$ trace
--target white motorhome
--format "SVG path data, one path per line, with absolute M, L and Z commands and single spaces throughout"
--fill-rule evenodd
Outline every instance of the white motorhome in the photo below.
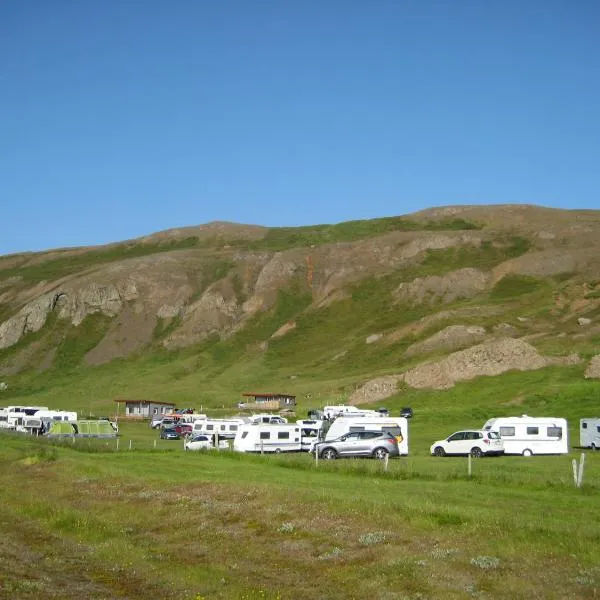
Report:
M 193 426 L 192 435 L 200 434 L 213 435 L 218 434 L 220 438 L 233 439 L 236 435 L 240 426 L 248 423 L 248 419 L 244 417 L 240 418 L 222 419 L 210 419 L 210 418 L 195 420 Z
M 31 416 L 25 416 L 22 421 L 22 425 L 18 427 L 18 431 L 23 431 L 35 435 L 43 434 L 49 432 L 52 422 L 62 422 L 77 423 L 77 413 L 73 411 L 45 410 L 38 410 Z
M 9 429 L 8 416 L 8 411 L 6 408 L 2 408 L 1 410 L 0 408 L 0 429 Z
M 299 425 L 295 424 L 245 424 L 240 426 L 234 439 L 233 446 L 234 450 L 240 452 L 253 452 L 276 453 L 302 450 L 301 429 Z
M 337 439 L 347 433 L 355 431 L 385 431 L 391 433 L 397 437 L 400 456 L 408 454 L 408 420 L 403 417 L 385 417 L 378 413 L 376 415 L 370 416 L 363 416 L 353 417 L 347 414 L 339 417 L 335 419 L 325 434 L 324 439 L 326 441 Z
M 38 406 L 26 406 L 21 405 L 17 406 L 7 406 L 7 420 L 8 428 L 13 430 L 24 431 L 23 426 L 24 417 L 34 416 L 33 415 L 40 410 L 48 410 L 48 407 Z
M 286 424 L 288 423 L 287 419 L 279 415 L 275 414 L 268 414 L 265 413 L 261 414 L 254 414 L 247 417 L 252 424 Z
M 323 421 L 316 419 L 306 419 L 304 420 L 297 420 L 296 423 L 301 427 L 301 440 L 302 450 L 306 451 L 310 451 L 314 442 L 318 441 L 323 427 Z
M 491 418 L 484 424 L 483 429 L 499 433 L 504 443 L 505 454 L 529 456 L 540 454 L 568 454 L 569 450 L 568 439 L 568 424 L 564 418 L 541 417 L 531 417 L 525 414 L 520 417 Z
M 369 410 L 364 410 L 352 405 L 332 405 L 323 407 L 323 413 L 325 418 L 331 420 L 344 415 L 364 416 L 371 415 L 380 415 L 379 411 Z
M 580 446 L 584 448 L 590 448 L 593 450 L 600 450 L 600 417 L 594 418 L 584 418 L 580 420 Z

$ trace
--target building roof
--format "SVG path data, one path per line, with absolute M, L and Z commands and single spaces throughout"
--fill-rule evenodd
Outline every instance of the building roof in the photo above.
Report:
M 295 398 L 296 396 L 291 394 L 279 393 L 242 393 L 242 396 L 247 397 L 260 397 L 277 398 L 286 397 L 291 398 Z
M 129 403 L 152 404 L 174 406 L 177 404 L 173 402 L 168 402 L 152 400 L 145 400 L 125 399 L 117 399 L 113 402 L 120 403 Z

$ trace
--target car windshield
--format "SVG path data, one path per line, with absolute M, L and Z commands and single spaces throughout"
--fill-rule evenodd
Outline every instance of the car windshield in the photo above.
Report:
M 500 439 L 500 435 L 496 432 L 491 431 L 489 432 L 488 433 L 488 437 L 491 439 Z

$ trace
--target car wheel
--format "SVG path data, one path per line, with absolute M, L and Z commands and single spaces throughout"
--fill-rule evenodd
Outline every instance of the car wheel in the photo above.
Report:
M 333 460 L 337 458 L 337 452 L 332 448 L 327 448 L 322 451 L 321 456 L 324 459 L 329 460 Z
M 483 451 L 478 447 L 473 447 L 470 452 L 471 456 L 475 458 L 479 458 L 483 456 Z
M 279 448 L 278 447 L 275 451 L 276 454 L 280 454 L 281 453 L 281 449 Z
M 523 456 L 525 457 L 529 457 L 533 455 L 533 452 L 529 449 L 525 449 L 522 453 Z
M 439 446 L 434 449 L 434 455 L 438 457 L 444 457 L 446 454 L 445 449 Z
M 381 460 L 386 458 L 387 457 L 389 453 L 388 452 L 385 448 L 378 448 L 374 450 L 373 455 L 376 458 Z

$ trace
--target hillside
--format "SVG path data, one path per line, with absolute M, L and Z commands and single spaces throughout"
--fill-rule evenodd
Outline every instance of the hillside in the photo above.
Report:
M 575 415 L 600 404 L 600 345 L 600 211 L 566 211 L 533 206 L 447 206 L 399 217 L 295 228 L 270 228 L 221 222 L 172 230 L 108 246 L 0 256 L 0 380 L 8 387 L 0 393 L 0 405 L 27 402 L 100 413 L 112 411 L 114 398 L 150 398 L 176 401 L 178 405 L 232 409 L 244 391 L 282 391 L 298 395 L 302 406 L 342 401 L 361 403 L 384 401 L 394 406 L 442 398 L 457 386 L 478 398 L 488 385 L 497 390 L 498 410 L 526 409 L 541 394 L 568 398 Z M 525 375 L 529 370 L 540 374 L 535 380 Z

